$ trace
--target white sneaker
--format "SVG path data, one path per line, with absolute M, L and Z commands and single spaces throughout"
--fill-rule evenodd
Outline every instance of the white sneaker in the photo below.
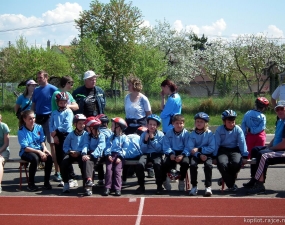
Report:
M 64 183 L 64 184 L 63 188 L 62 193 L 68 193 L 71 191 L 69 190 L 70 186 L 69 183 Z
M 165 190 L 170 191 L 172 187 L 171 188 L 170 179 L 168 176 L 164 182 L 163 183 L 163 188 L 164 186 Z
M 64 183 L 65 182 L 61 181 L 60 182 L 58 185 L 58 187 L 64 187 Z
M 181 191 L 185 191 L 185 181 L 183 180 L 179 180 L 178 186 L 178 190 Z
M 0 187 L 0 193 L 2 193 L 2 187 Z
M 211 196 L 212 194 L 211 187 L 206 187 L 205 192 L 205 196 Z
M 77 180 L 70 179 L 69 182 L 69 186 L 72 187 L 77 187 L 78 185 L 78 184 Z
M 197 186 L 193 186 L 190 191 L 189 194 L 191 196 L 196 196 L 198 192 L 198 190 Z

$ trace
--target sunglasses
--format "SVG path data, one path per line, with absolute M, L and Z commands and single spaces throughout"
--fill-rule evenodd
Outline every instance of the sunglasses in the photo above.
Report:
M 66 82 L 72 86 L 74 85 L 74 82 L 70 81 Z
M 280 111 L 284 111 L 285 109 L 285 108 L 284 108 L 279 107 L 275 109 L 276 112 Z

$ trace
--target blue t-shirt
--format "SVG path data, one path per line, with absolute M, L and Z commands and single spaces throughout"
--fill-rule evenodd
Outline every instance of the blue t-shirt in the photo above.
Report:
M 53 94 L 57 89 L 58 88 L 50 84 L 45 85 L 47 86 L 41 87 L 42 86 L 35 88 L 32 100 L 35 105 L 35 113 L 38 114 L 49 114 L 52 112 L 51 107 L 51 99 Z
M 22 110 L 28 103 L 29 105 L 24 109 L 27 110 L 31 109 L 32 101 L 30 101 L 30 99 L 25 97 L 23 94 L 19 96 L 16 101 L 16 104 L 20 106 Z

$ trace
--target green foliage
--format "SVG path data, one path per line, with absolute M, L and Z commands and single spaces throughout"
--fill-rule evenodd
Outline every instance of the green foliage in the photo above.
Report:
M 16 41 L 16 45 L 2 50 L 2 54 L 5 58 L 2 71 L 2 76 L 3 82 L 19 82 L 31 78 L 35 79 L 36 73 L 40 70 L 46 70 L 50 75 L 61 76 L 65 75 L 70 73 L 71 67 L 66 56 L 53 51 L 35 47 L 27 47 L 27 41 L 23 38 L 25 37 L 21 37 Z
M 86 10 L 82 12 L 79 19 L 75 21 L 81 32 L 81 38 L 85 37 L 89 37 L 93 34 L 99 35 L 98 36 L 97 40 L 104 49 L 106 64 L 105 62 L 104 74 L 106 77 L 111 79 L 111 89 L 114 89 L 115 83 L 116 81 L 121 80 L 121 77 L 131 72 L 129 71 L 133 64 L 134 48 L 136 39 L 140 36 L 142 31 L 139 27 L 143 22 L 141 12 L 138 8 L 132 6 L 132 2 L 126 4 L 124 0 L 111 0 L 110 3 L 103 4 L 96 0 L 91 2 L 90 6 L 90 10 Z
M 156 48 L 152 48 L 148 46 L 142 44 L 140 45 L 136 45 L 136 53 L 133 59 L 134 63 L 133 74 L 141 79 L 144 86 L 143 92 L 148 96 L 153 95 L 157 95 L 161 91 L 160 84 L 165 78 L 160 76 L 167 71 L 167 60 L 163 59 L 164 53 Z
M 73 68 L 73 73 L 77 75 L 77 80 L 82 81 L 84 72 L 88 70 L 93 70 L 97 74 L 102 74 L 104 70 L 105 61 L 104 56 L 104 52 L 102 47 L 97 41 L 97 35 L 91 33 L 89 37 L 84 37 L 76 42 L 74 40 L 73 43 L 74 43 L 71 48 L 71 50 L 68 54 L 69 59 L 71 64 Z

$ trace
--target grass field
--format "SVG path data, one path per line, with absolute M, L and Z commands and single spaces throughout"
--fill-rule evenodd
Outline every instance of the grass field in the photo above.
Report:
M 226 109 L 232 109 L 236 111 L 238 115 L 236 122 L 237 124 L 241 124 L 244 113 L 250 109 L 252 109 L 254 106 L 255 97 L 251 96 L 252 95 L 243 96 L 242 99 L 232 99 L 232 97 L 222 98 L 196 98 L 190 97 L 186 95 L 181 95 L 183 104 L 182 111 L 186 121 L 185 126 L 190 131 L 194 126 L 194 121 L 193 116 L 198 112 L 203 111 L 209 114 L 210 118 L 210 126 L 217 126 L 222 124 L 221 113 Z M 125 118 L 124 109 L 124 101 L 123 97 L 115 99 L 108 98 L 107 101 L 106 111 L 105 114 L 110 118 L 116 117 L 120 117 Z M 5 105 L 1 111 L 3 122 L 7 123 L 11 131 L 11 135 L 16 135 L 18 128 L 18 121 L 14 113 L 13 109 L 14 105 Z M 274 133 L 275 127 L 276 115 L 273 109 L 270 106 L 265 112 L 267 120 L 267 126 L 266 133 Z M 149 98 L 153 113 L 160 114 L 160 96 Z M 270 96 L 266 97 L 270 100 Z

